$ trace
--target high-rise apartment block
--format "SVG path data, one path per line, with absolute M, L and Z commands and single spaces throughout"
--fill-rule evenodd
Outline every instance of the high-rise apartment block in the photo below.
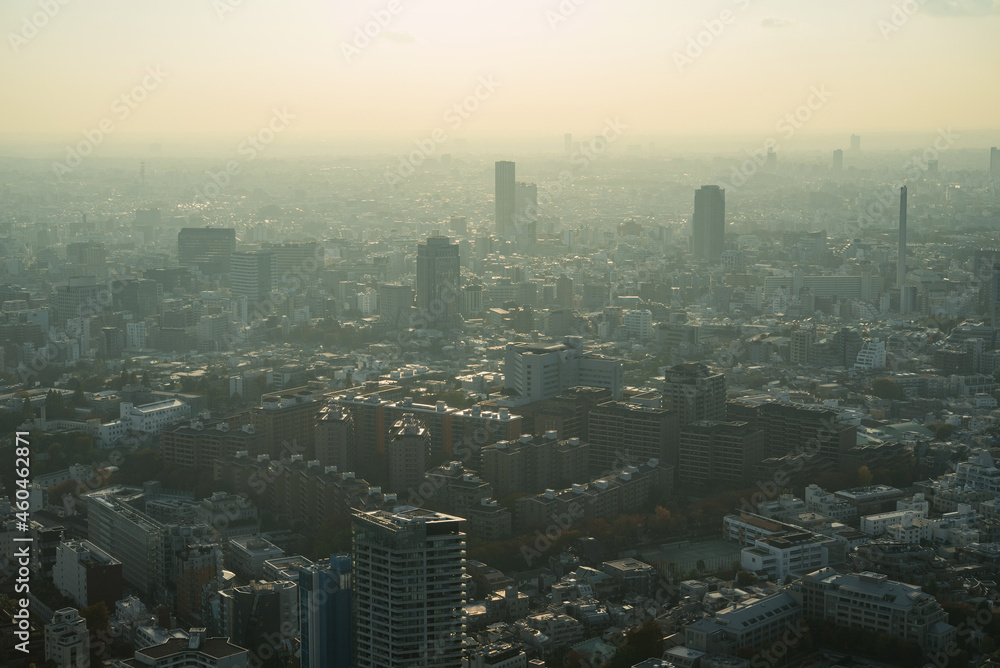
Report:
M 588 431 L 590 442 L 590 471 L 599 474 L 655 459 L 668 466 L 675 466 L 677 462 L 677 444 L 678 412 L 671 410 L 618 401 L 611 401 L 599 405 L 590 412 Z
M 677 413 L 679 425 L 684 425 L 703 420 L 722 421 L 726 420 L 726 383 L 724 374 L 712 370 L 704 364 L 691 362 L 680 364 L 665 370 L 663 381 L 663 406 Z
M 437 668 L 461 668 L 465 631 L 463 606 L 466 602 L 465 564 L 466 558 L 466 535 L 462 528 L 462 518 L 406 506 L 391 512 L 377 511 L 354 514 L 353 526 L 356 668 L 400 668 L 425 665 Z
M 753 474 L 753 469 L 764 457 L 764 432 L 752 429 L 747 422 L 725 422 L 699 421 L 680 427 L 678 466 L 678 483 L 693 487 L 710 486 L 718 482 L 736 482 L 748 480 Z
M 304 668 L 354 668 L 353 605 L 353 572 L 351 555 L 339 554 L 330 556 L 329 561 L 309 565 L 300 569 L 298 573 L 298 585 L 300 596 L 300 665 Z

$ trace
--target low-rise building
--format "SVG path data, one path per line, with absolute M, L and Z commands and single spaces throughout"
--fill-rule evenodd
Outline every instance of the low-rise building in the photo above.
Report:
M 699 652 L 735 655 L 739 650 L 765 646 L 775 641 L 795 625 L 802 615 L 802 605 L 792 594 L 783 591 L 765 597 L 735 604 L 719 611 L 712 617 L 705 617 L 687 626 L 684 631 L 684 647 Z
M 884 633 L 917 644 L 926 652 L 941 652 L 955 637 L 956 629 L 947 622 L 948 616 L 934 596 L 924 592 L 917 586 L 889 580 L 886 575 L 870 572 L 838 574 L 830 567 L 803 576 L 793 588 L 806 616 L 820 619 L 847 628 L 860 628 L 867 631 Z
M 54 612 L 51 622 L 45 625 L 45 657 L 61 668 L 90 668 L 90 637 L 85 621 L 74 608 L 62 608 Z
M 741 553 L 741 564 L 743 569 L 756 573 L 765 573 L 773 581 L 779 581 L 790 575 L 806 573 L 825 566 L 829 563 L 829 549 L 834 540 L 806 531 L 799 530 L 792 532 L 781 532 L 757 540 L 752 547 L 744 548 Z
M 172 638 L 161 644 L 136 650 L 133 659 L 117 662 L 121 668 L 172 668 L 182 666 L 197 666 L 201 668 L 249 668 L 249 651 L 233 644 L 225 637 L 206 637 L 205 628 L 190 629 L 188 638 Z
M 279 547 L 260 537 L 241 537 L 231 539 L 227 545 L 226 555 L 226 564 L 230 569 L 246 578 L 260 578 L 263 574 L 264 562 L 285 556 L 283 551 Z

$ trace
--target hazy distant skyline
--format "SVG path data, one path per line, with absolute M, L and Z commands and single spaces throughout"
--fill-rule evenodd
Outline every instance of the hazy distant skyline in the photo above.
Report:
M 831 95 L 797 131 L 809 135 L 851 132 L 932 132 L 938 127 L 996 130 L 1000 90 L 995 84 L 1000 64 L 1000 0 L 924 0 L 910 16 L 891 2 L 802 3 L 785 0 L 694 2 L 571 0 L 427 0 L 332 3 L 327 0 L 180 0 L 168 3 L 137 3 L 132 0 L 66 0 L 35 36 L 25 37 L 24 22 L 42 11 L 37 1 L 11 0 L 0 8 L 5 45 L 0 48 L 0 82 L 8 93 L 0 114 L 3 136 L 64 135 L 67 142 L 108 117 L 115 123 L 115 138 L 181 133 L 248 133 L 266 124 L 274 108 L 285 108 L 296 117 L 287 130 L 287 140 L 316 135 L 335 140 L 411 140 L 442 127 L 450 138 L 559 137 L 566 131 L 582 137 L 597 135 L 607 118 L 620 117 L 634 137 L 689 134 L 766 135 L 821 86 Z M 167 75 L 124 119 L 113 113 L 112 104 L 142 82 L 148 67 L 158 67 Z M 348 59 L 343 50 L 374 12 L 392 16 L 382 34 Z M 711 22 L 728 19 L 696 57 L 679 67 L 677 57 Z M 461 117 L 457 127 L 445 114 L 479 89 L 478 109 Z M 482 78 L 497 84 L 482 95 Z

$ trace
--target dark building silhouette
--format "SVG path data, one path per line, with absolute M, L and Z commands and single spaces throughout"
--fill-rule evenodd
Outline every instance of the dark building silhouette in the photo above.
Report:
M 179 264 L 189 267 L 195 267 L 204 274 L 217 275 L 228 274 L 230 270 L 230 256 L 236 251 L 236 240 L 235 229 L 229 228 L 182 228 L 178 235 L 178 256 Z
M 515 221 L 516 199 L 515 162 L 509 161 L 497 161 L 495 165 L 495 223 L 496 233 L 506 239 L 513 235 Z
M 716 185 L 707 185 L 695 191 L 694 215 L 692 221 L 692 250 L 695 256 L 701 259 L 716 261 L 720 260 L 725 247 L 725 190 Z

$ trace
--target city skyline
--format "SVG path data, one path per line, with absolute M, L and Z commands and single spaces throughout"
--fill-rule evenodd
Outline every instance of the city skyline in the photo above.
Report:
M 2 668 L 578 668 L 685 668 L 838 665 L 1000 667 L 1000 178 L 1000 0 L 845 0 L 841 3 L 539 0 L 187 1 L 9 0 L 0 7 L 0 84 L 9 93 L 0 111 L 0 658 Z

